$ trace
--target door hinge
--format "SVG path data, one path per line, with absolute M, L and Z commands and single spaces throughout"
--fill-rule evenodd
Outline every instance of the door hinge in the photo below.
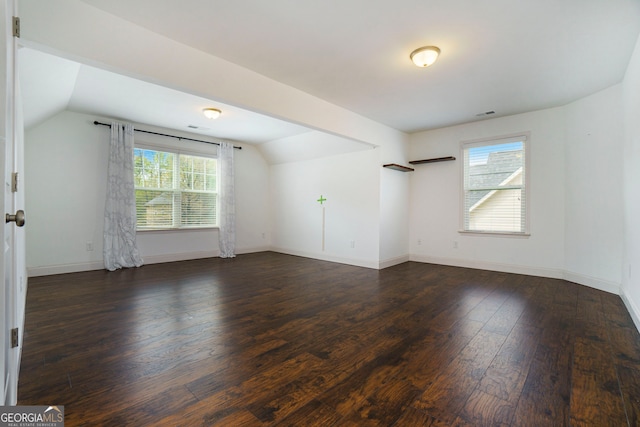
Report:
M 20 36 L 20 18 L 14 16 L 12 20 L 13 30 L 13 36 L 19 38 Z
M 11 178 L 11 191 L 15 193 L 16 192 L 18 191 L 18 172 L 13 172 Z
M 19 346 L 19 330 L 18 328 L 14 328 L 12 329 L 11 330 L 11 347 L 14 348 Z

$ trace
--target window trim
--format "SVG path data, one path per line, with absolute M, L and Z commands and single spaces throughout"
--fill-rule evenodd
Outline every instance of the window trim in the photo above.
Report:
M 162 152 L 171 153 L 177 156 L 183 155 L 207 158 L 219 160 L 217 153 L 213 153 L 197 150 L 175 148 L 167 145 L 142 142 L 134 142 L 134 149 L 150 150 Z M 219 215 L 216 215 L 218 223 L 214 225 L 200 225 L 162 228 L 139 228 L 136 220 L 136 233 L 178 232 L 183 231 L 210 230 L 215 230 L 219 228 Z M 216 170 L 217 174 L 216 183 L 217 186 L 215 194 L 219 197 L 220 191 L 220 170 L 218 163 Z M 177 166 L 179 171 L 179 164 Z
M 459 143 L 459 149 L 461 162 L 459 168 L 460 177 L 459 192 L 459 234 L 493 237 L 504 237 L 527 238 L 531 236 L 530 226 L 531 222 L 531 182 L 530 178 L 531 148 L 531 131 L 527 131 L 471 140 L 464 140 Z M 525 201 L 526 201 L 523 211 L 524 219 L 524 231 L 466 230 L 465 225 L 465 149 L 484 146 L 520 141 L 524 142 L 524 153 L 525 157 L 523 178 L 524 182 Z

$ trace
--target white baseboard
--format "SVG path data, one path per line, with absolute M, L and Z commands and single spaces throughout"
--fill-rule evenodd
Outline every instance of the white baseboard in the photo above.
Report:
M 410 257 L 412 261 L 430 263 L 460 267 L 503 272 L 567 280 L 575 283 L 618 295 L 620 294 L 620 284 L 593 277 L 580 274 L 559 269 L 554 269 L 516 265 L 470 260 L 434 257 L 414 254 Z
M 51 275 L 71 273 L 96 270 L 104 269 L 104 263 L 101 259 L 100 261 L 93 261 L 82 263 L 63 264 L 32 267 L 27 267 L 27 273 L 28 277 L 34 277 Z
M 637 330 L 640 331 L 640 310 L 629 296 L 628 296 L 624 287 L 621 288 L 620 296 L 628 311 L 635 325 Z
M 33 277 L 71 273 L 104 269 L 104 264 L 102 260 L 83 263 L 79 263 L 55 265 L 32 267 L 27 267 L 27 273 L 28 277 Z M 204 251 L 144 256 L 143 257 L 144 264 L 152 264 L 190 260 L 197 259 L 219 257 L 219 250 L 213 251 Z M 242 248 L 236 250 L 236 254 L 243 254 L 268 251 L 269 247 L 264 247 Z
M 401 264 L 410 260 L 410 258 L 409 254 L 407 254 L 402 256 L 389 259 L 381 261 L 378 264 L 378 269 L 383 269 L 397 265 Z
M 459 267 L 485 270 L 527 275 L 552 278 L 563 278 L 563 271 L 558 269 L 554 269 L 507 264 L 487 262 L 482 261 L 461 259 L 449 258 L 444 258 L 413 254 L 409 257 L 411 261 L 444 265 Z
M 322 253 L 309 252 L 293 250 L 275 247 L 270 247 L 271 251 L 285 254 L 321 260 L 351 265 L 368 268 L 377 269 L 379 268 L 378 262 L 358 259 L 353 259 L 333 256 Z
M 243 254 L 255 253 L 271 251 L 271 248 L 268 246 L 258 246 L 260 247 L 243 248 L 237 249 L 236 252 L 238 255 Z
M 166 254 L 150 256 L 144 256 L 143 258 L 144 264 L 150 265 L 153 264 L 173 262 L 191 260 L 197 259 L 210 258 L 219 256 L 219 251 L 217 250 L 215 251 L 203 251 L 182 253 L 170 254 Z
M 569 281 L 590 287 L 600 290 L 618 295 L 622 294 L 621 293 L 621 288 L 620 284 L 593 277 L 580 274 L 568 271 L 565 271 L 563 279 Z

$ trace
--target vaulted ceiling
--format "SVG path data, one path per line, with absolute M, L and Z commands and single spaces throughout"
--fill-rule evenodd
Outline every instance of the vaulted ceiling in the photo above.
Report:
M 562 105 L 621 82 L 640 30 L 640 2 L 636 0 L 487 0 L 482 2 L 466 0 L 280 0 L 267 2 L 263 0 L 80 0 L 85 3 L 160 34 L 256 72 L 406 133 L 480 120 L 491 110 L 496 117 Z M 32 89 L 48 80 L 36 70 L 58 70 L 58 101 L 72 109 L 111 116 L 120 115 L 146 124 L 143 111 L 151 111 L 169 127 L 190 121 L 179 108 L 189 102 L 208 107 L 210 101 L 70 62 L 60 62 L 36 52 L 25 62 L 24 78 L 32 82 Z M 242 132 L 204 121 L 191 124 L 204 128 L 199 131 L 220 137 L 258 143 L 303 133 L 307 129 L 224 105 L 243 120 Z M 434 65 L 425 69 L 416 68 L 409 59 L 409 52 L 423 45 L 437 45 L 442 55 Z M 141 94 L 127 112 L 118 103 L 118 91 Z M 38 66 L 40 60 L 51 62 L 47 67 Z M 181 66 L 168 61 L 168 66 Z

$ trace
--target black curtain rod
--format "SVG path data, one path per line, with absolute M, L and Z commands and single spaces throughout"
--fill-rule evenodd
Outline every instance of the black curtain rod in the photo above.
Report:
M 175 138 L 181 140 L 185 140 L 204 143 L 218 145 L 221 143 L 194 139 L 186 137 L 182 137 L 178 136 L 155 132 L 138 129 L 134 128 L 134 131 L 139 132 L 168 137 Z M 101 125 L 111 127 L 111 124 L 98 122 L 99 121 L 93 121 L 94 125 Z M 234 146 L 235 149 L 242 149 L 242 147 Z

